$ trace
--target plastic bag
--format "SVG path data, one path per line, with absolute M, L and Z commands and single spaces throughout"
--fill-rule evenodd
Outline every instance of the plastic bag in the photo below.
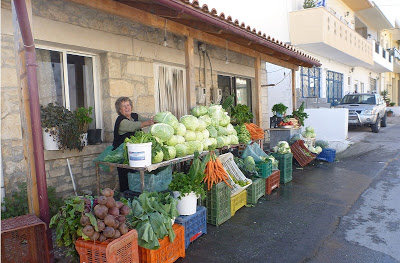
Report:
M 267 157 L 268 155 L 261 149 L 257 143 L 254 143 L 250 145 L 247 145 L 241 156 L 243 159 L 249 156 L 253 157 L 255 163 L 259 163 L 263 161 L 260 157 Z
M 104 157 L 104 162 L 117 163 L 121 164 L 124 163 L 125 159 L 124 151 L 125 143 L 122 143 L 119 147 L 109 153 L 109 154 Z
M 100 161 L 104 161 L 104 158 L 112 152 L 113 146 L 108 146 L 103 152 L 98 155 L 98 157 L 93 160 L 93 162 Z M 106 172 L 110 172 L 110 167 L 106 165 L 102 165 L 100 164 L 99 166 L 101 170 Z
M 167 190 L 169 185 L 172 180 L 172 164 L 164 168 L 160 168 L 156 170 L 151 173 L 145 173 L 145 181 L 144 179 L 145 186 L 144 191 L 151 192 L 155 191 L 160 192 Z M 129 190 L 136 192 L 141 192 L 140 172 L 132 172 L 128 173 L 128 178 Z

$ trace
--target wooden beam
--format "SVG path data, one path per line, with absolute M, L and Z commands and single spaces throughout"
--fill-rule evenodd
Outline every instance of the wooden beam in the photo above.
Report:
M 188 19 L 184 19 L 178 18 L 180 19 L 170 19 L 178 23 L 183 24 L 192 28 L 209 33 L 218 35 L 222 33 L 224 31 L 219 28 L 205 23 L 201 23 L 198 21 Z
M 69 1 L 112 14 L 116 16 L 123 17 L 136 22 L 156 28 L 165 28 L 165 18 L 160 17 L 118 2 L 111 0 L 69 0 Z M 166 28 L 167 31 L 178 35 L 189 36 L 200 41 L 225 49 L 227 40 L 222 35 L 216 36 L 178 23 L 173 21 L 168 21 Z M 228 41 L 228 49 L 235 52 L 255 58 L 258 52 L 250 48 L 238 44 L 234 42 Z M 266 54 L 261 53 L 261 59 L 267 62 L 288 68 L 296 68 L 296 65 L 273 57 Z
M 181 14 L 180 13 L 174 10 L 163 8 L 163 6 L 156 4 L 151 4 L 140 2 L 128 1 L 120 0 L 122 1 L 117 1 L 119 2 L 127 5 L 144 11 L 158 16 L 175 18 L 179 16 Z
M 193 37 L 189 36 L 186 38 L 185 45 L 185 53 L 186 75 L 186 81 L 187 103 L 188 111 L 189 113 L 191 109 L 196 106 L 195 80 L 195 76 L 194 55 L 194 41 Z
M 255 59 L 254 65 L 255 71 L 255 90 L 254 88 L 255 93 L 256 103 L 255 110 L 255 114 L 257 122 L 257 124 L 260 128 L 262 125 L 262 111 L 261 92 L 261 57 L 258 55 Z
M 292 72 L 292 97 L 293 111 L 297 110 L 296 109 L 296 70 L 292 69 L 291 74 Z

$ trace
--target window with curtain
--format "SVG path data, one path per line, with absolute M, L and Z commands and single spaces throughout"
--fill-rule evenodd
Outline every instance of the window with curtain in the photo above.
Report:
M 305 98 L 316 98 L 320 97 L 320 77 L 321 77 L 320 73 L 321 69 L 319 68 L 309 68 L 301 67 L 300 75 L 301 77 L 301 83 L 302 97 Z
M 36 54 L 38 69 L 38 76 L 39 98 L 41 106 L 50 103 L 57 103 L 64 106 L 72 112 L 79 107 L 93 108 L 92 113 L 93 122 L 91 123 L 89 128 L 93 129 L 101 127 L 96 127 L 96 102 L 94 68 L 94 56 L 90 55 L 77 54 L 64 50 L 51 50 L 36 48 Z
M 169 111 L 177 117 L 178 119 L 182 116 L 188 114 L 187 107 L 187 101 L 185 81 L 185 70 L 182 68 L 165 65 L 155 65 L 155 85 L 156 107 L 156 112 Z

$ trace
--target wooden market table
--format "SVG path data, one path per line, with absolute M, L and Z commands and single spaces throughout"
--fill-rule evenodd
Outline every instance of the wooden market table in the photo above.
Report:
M 123 164 L 114 163 L 98 161 L 95 161 L 97 184 L 97 191 L 100 196 L 100 176 L 99 165 L 105 165 L 111 167 L 123 168 L 128 169 L 134 171 L 139 171 L 140 175 L 141 188 L 141 192 L 145 191 L 144 190 L 145 184 L 145 171 L 150 172 L 155 170 L 161 167 L 164 167 L 172 164 L 176 164 L 191 160 L 194 158 L 194 154 L 183 157 L 175 158 L 171 160 L 158 163 L 143 167 L 130 167 L 129 165 Z M 240 144 L 225 146 L 215 150 L 219 152 L 223 152 L 233 148 L 245 148 L 246 144 L 242 143 Z M 210 151 L 204 151 L 200 153 L 200 156 L 204 156 Z M 258 140 L 253 140 L 252 143 L 256 143 L 261 144 L 261 139 Z

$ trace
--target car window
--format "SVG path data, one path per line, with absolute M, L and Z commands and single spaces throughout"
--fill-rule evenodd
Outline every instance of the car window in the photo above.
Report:
M 340 104 L 376 104 L 376 99 L 374 95 L 362 94 L 364 95 L 358 95 L 354 94 L 356 95 L 346 95 L 342 100 Z

